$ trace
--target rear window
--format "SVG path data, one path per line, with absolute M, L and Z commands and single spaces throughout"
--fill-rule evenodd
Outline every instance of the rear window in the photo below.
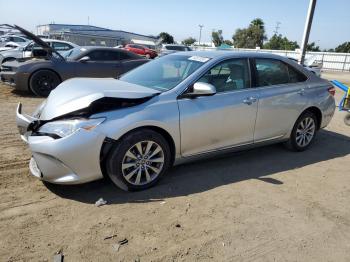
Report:
M 187 49 L 186 47 L 182 46 L 166 46 L 164 47 L 168 50 L 182 51 L 186 51 Z

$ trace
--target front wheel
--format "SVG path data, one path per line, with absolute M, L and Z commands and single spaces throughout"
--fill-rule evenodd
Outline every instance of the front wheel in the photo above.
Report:
M 56 73 L 49 70 L 39 70 L 32 75 L 29 82 L 29 87 L 32 92 L 36 95 L 42 97 L 47 97 L 53 89 L 54 89 L 62 82 Z
M 150 129 L 142 129 L 128 134 L 120 140 L 109 155 L 106 162 L 106 170 L 109 177 L 115 185 L 124 190 L 129 191 L 143 190 L 156 184 L 159 180 L 166 172 L 170 165 L 171 161 L 171 153 L 169 145 L 162 135 Z
M 315 115 L 311 112 L 306 112 L 299 117 L 295 124 L 291 133 L 291 135 L 289 141 L 287 141 L 285 145 L 290 149 L 294 151 L 303 151 L 307 149 L 312 143 L 313 142 L 316 135 L 317 129 L 317 119 Z

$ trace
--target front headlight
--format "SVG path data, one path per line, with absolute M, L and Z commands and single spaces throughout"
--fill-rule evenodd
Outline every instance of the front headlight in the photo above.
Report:
M 96 119 L 84 119 L 62 120 L 50 122 L 49 122 L 40 127 L 38 131 L 39 133 L 46 134 L 56 135 L 60 137 L 65 137 L 72 134 L 78 130 L 80 129 L 91 130 L 93 129 L 100 124 L 106 119 L 104 118 L 98 118 Z

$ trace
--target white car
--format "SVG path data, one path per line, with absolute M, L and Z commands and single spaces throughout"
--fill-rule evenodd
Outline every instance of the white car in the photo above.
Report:
M 304 68 L 312 72 L 319 77 L 321 76 L 322 64 L 323 63 L 320 63 L 316 62 L 316 57 L 318 56 L 314 56 L 310 58 L 306 60 L 305 59 L 304 65 L 303 63 Z M 288 57 L 289 59 L 294 61 L 298 63 L 298 60 L 294 58 Z
M 16 43 L 21 46 L 25 45 L 30 42 L 30 40 L 24 37 L 15 35 L 4 35 L 0 37 L 0 45 L 1 47 L 6 46 L 9 42 Z
M 33 42 L 31 41 L 25 46 L 20 46 L 16 48 L 11 48 L 6 50 L 0 51 L 0 65 L 5 62 L 12 61 L 17 59 L 35 57 L 40 57 L 45 56 L 44 50 L 39 46 Z M 60 53 L 61 55 L 65 55 L 66 52 L 71 50 L 74 48 L 79 47 L 79 46 L 73 43 L 65 41 L 53 39 L 42 39 L 43 41 L 47 43 L 54 49 Z

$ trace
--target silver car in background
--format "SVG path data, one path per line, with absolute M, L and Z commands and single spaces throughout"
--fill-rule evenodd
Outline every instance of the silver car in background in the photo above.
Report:
M 183 52 L 194 51 L 191 48 L 185 45 L 173 44 L 164 44 L 161 49 L 159 55 L 160 56 L 162 56 L 178 52 Z
M 155 184 L 173 164 L 177 164 L 220 153 L 244 149 L 267 144 L 283 142 L 293 151 L 303 151 L 311 145 L 318 130 L 328 125 L 335 111 L 334 89 L 329 82 L 318 77 L 289 59 L 270 54 L 230 52 L 181 52 L 171 54 L 145 64 L 125 74 L 119 79 L 99 79 L 77 78 L 65 81 L 54 90 L 43 104 L 39 106 L 32 116 L 22 114 L 22 107 L 20 103 L 17 110 L 17 124 L 22 137 L 28 143 L 33 156 L 30 162 L 31 173 L 41 179 L 52 183 L 65 184 L 75 184 L 95 180 L 107 176 L 119 187 L 125 190 L 139 190 L 147 188 Z

